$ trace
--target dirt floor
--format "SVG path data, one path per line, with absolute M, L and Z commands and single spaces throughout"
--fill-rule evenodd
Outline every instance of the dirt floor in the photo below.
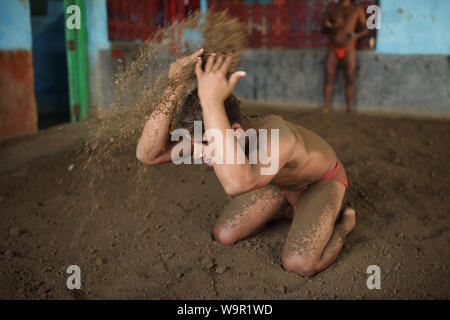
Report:
M 231 246 L 220 245 L 212 238 L 212 228 L 223 207 L 231 198 L 225 194 L 211 169 L 200 165 L 180 166 L 169 164 L 147 167 L 136 160 L 135 149 L 139 132 L 120 142 L 120 148 L 114 151 L 114 161 L 106 157 L 98 168 L 83 169 L 83 163 L 90 156 L 80 151 L 90 137 L 85 123 L 69 124 L 42 131 L 37 135 L 0 142 L 0 298 L 25 299 L 315 299 L 379 299 L 450 298 L 450 197 L 450 122 L 336 113 L 326 115 L 301 109 L 294 112 L 272 108 L 268 111 L 282 114 L 286 119 L 316 131 L 334 147 L 348 172 L 350 187 L 345 203 L 353 206 L 357 213 L 357 226 L 349 236 L 343 250 L 334 265 L 312 278 L 301 277 L 283 270 L 281 266 L 281 251 L 290 223 L 287 219 L 273 222 L 260 234 Z M 70 264 L 81 267 L 82 289 L 70 291 L 66 288 L 67 268 Z M 381 269 L 381 290 L 369 290 L 366 285 L 368 265 L 378 265 Z M 106 146 L 112 139 L 105 138 L 103 142 Z

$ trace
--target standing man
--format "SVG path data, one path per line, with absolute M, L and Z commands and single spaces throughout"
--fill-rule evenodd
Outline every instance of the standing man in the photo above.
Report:
M 356 53 L 355 44 L 358 39 L 365 36 L 369 33 L 366 23 L 366 17 L 363 8 L 353 4 L 352 0 L 339 0 L 338 4 L 328 9 L 323 20 L 322 28 L 322 32 L 327 34 L 330 41 L 327 55 L 325 61 L 324 107 L 323 111 L 328 113 L 336 73 L 339 62 L 342 62 L 345 84 L 345 89 L 347 108 L 347 112 L 350 112 L 352 108 L 355 88 L 354 82 L 356 65 Z M 362 30 L 357 33 L 357 29 Z

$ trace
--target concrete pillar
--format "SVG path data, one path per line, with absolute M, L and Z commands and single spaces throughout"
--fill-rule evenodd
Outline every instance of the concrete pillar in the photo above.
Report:
M 112 101 L 112 69 L 112 59 L 110 49 L 110 43 L 108 38 L 107 13 L 106 0 L 85 0 L 86 22 L 88 33 L 88 44 L 90 95 L 90 107 L 108 109 Z
M 37 122 L 36 105 L 34 91 L 32 58 L 31 49 L 32 41 L 30 17 L 30 6 L 28 0 L 2 0 L 0 3 L 0 137 L 4 137 L 32 133 L 37 131 Z

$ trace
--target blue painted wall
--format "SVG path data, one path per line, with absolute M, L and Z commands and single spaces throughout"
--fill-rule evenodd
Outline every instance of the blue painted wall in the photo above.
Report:
M 273 0 L 244 0 L 245 3 L 250 4 L 258 3 L 262 4 L 266 4 L 271 2 Z
M 30 9 L 29 2 L 25 0 L 20 1 L 18 0 L 0 0 L 0 49 L 5 50 L 10 50 L 21 49 L 30 50 L 32 43 L 30 17 Z
M 201 12 L 206 13 L 207 11 L 207 0 L 200 0 L 199 4 L 200 10 Z
M 32 16 L 31 19 L 33 44 L 32 49 L 33 56 L 34 76 L 35 90 L 37 109 L 39 114 L 48 113 L 69 113 L 68 80 L 65 39 L 64 2 L 57 0 L 48 0 L 47 16 Z
M 111 103 L 112 95 L 109 93 L 112 92 L 112 85 L 111 81 L 112 77 L 112 59 L 110 51 L 110 43 L 108 37 L 106 0 L 84 0 L 85 8 L 85 14 L 87 33 L 87 45 L 89 64 L 89 103 L 90 107 L 98 107 L 107 108 Z
M 99 50 L 108 49 L 110 48 L 110 45 L 108 37 L 107 16 L 106 0 L 85 0 L 85 4 L 86 12 L 85 16 L 86 18 L 86 25 L 88 32 L 88 48 L 89 62 L 91 67 L 95 67 Z
M 381 14 L 381 29 L 378 33 L 377 52 L 400 54 L 450 54 L 450 0 L 380 0 Z

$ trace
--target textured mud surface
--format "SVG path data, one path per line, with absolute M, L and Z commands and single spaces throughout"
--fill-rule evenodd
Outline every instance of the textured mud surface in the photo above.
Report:
M 275 221 L 259 234 L 232 246 L 224 246 L 213 240 L 212 231 L 218 215 L 231 198 L 226 196 L 211 169 L 200 165 L 180 166 L 169 164 L 147 167 L 136 160 L 135 149 L 139 132 L 130 130 L 119 138 L 114 130 L 105 131 L 103 137 L 96 137 L 96 144 L 109 153 L 92 158 L 96 151 L 85 145 L 92 138 L 86 129 L 87 123 L 70 124 L 40 132 L 34 136 L 0 142 L 0 298 L 53 299 L 146 298 L 151 299 L 253 298 L 296 299 L 450 298 L 449 249 L 450 240 L 449 157 L 450 123 L 441 121 L 396 119 L 362 115 L 330 114 L 269 108 L 269 112 L 281 114 L 288 120 L 313 130 L 326 139 L 336 151 L 347 171 L 351 187 L 345 201 L 357 210 L 357 224 L 335 264 L 312 278 L 304 278 L 283 270 L 281 266 L 281 251 L 291 221 L 284 219 Z M 66 288 L 66 268 L 73 264 L 81 267 L 82 289 L 71 291 Z M 366 269 L 370 265 L 379 265 L 382 273 L 381 290 L 368 290 Z M 254 106 L 246 112 L 255 113 Z

